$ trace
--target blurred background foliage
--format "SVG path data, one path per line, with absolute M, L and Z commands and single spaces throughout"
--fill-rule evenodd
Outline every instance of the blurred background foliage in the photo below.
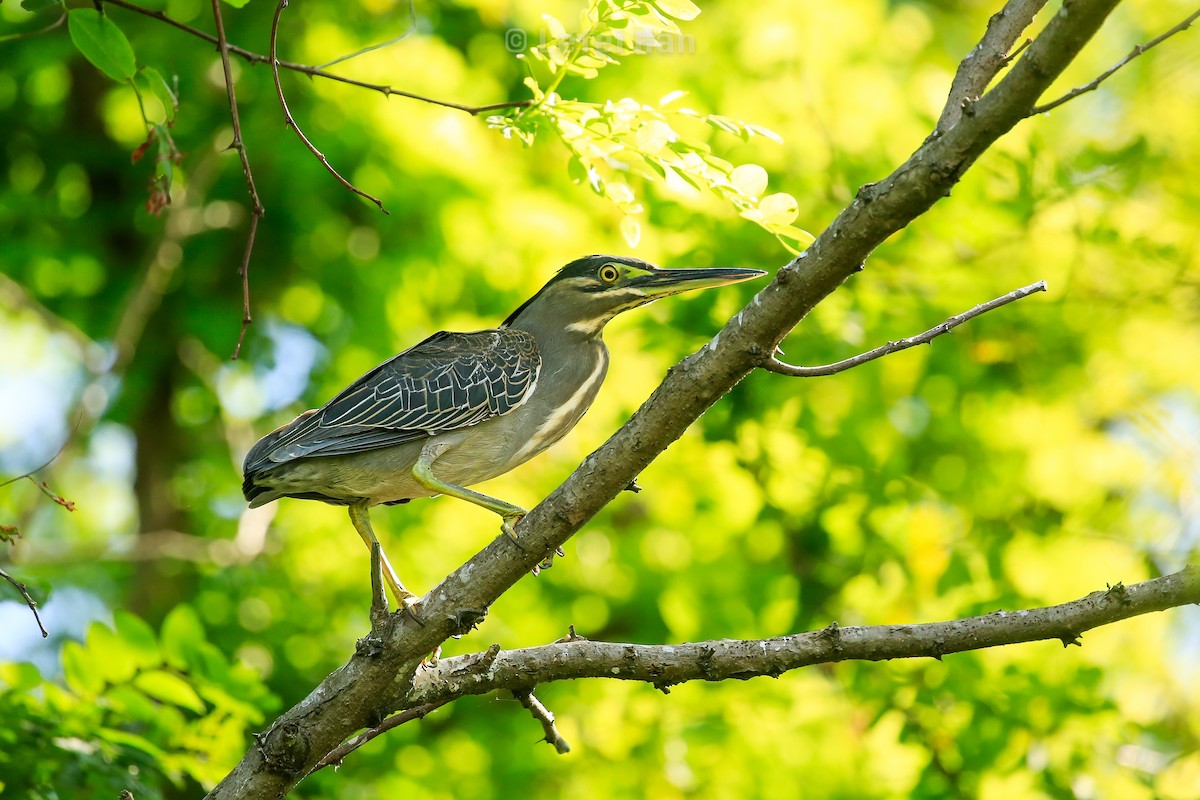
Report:
M 232 767 L 250 736 L 344 661 L 368 626 L 367 558 L 340 509 L 293 500 L 247 514 L 240 492 L 239 460 L 253 440 L 433 330 L 493 326 L 562 264 L 586 252 L 627 252 L 620 210 L 571 180 L 566 149 L 548 138 L 526 148 L 465 113 L 288 73 L 281 76 L 296 119 L 336 166 L 390 209 L 389 216 L 341 188 L 283 126 L 268 68 L 233 59 L 245 141 L 266 209 L 250 271 L 256 320 L 235 363 L 248 193 L 234 153 L 219 60 L 210 45 L 124 9 L 105 6 L 145 64 L 179 83 L 173 204 L 157 217 L 144 210 L 154 164 L 129 158 L 146 136 L 134 93 L 87 64 L 62 28 L 0 45 L 0 472 L 16 477 L 64 451 L 39 477 L 77 506 L 70 513 L 23 480 L 0 489 L 0 521 L 20 528 L 4 565 L 45 602 L 46 642 L 16 594 L 0 584 L 0 797 L 193 797 Z M 1044 277 L 1051 291 L 975 321 L 934 343 L 837 376 L 806 381 L 754 373 L 641 476 L 646 492 L 622 495 L 575 537 L 551 571 L 518 583 L 450 653 L 547 643 L 573 625 L 588 638 L 649 642 L 773 636 L 827 625 L 917 622 L 1066 601 L 1110 583 L 1138 581 L 1197 561 L 1200 410 L 1200 173 L 1195 124 L 1200 101 L 1200 50 L 1191 31 L 1137 59 L 1097 91 L 1021 126 L 983 157 L 946 201 L 891 240 L 783 343 L 789 361 L 821 364 L 924 329 L 976 303 Z M 297 797 L 1022 798 L 1194 798 L 1200 786 L 1200 618 L 1191 607 L 1090 632 L 1078 650 L 1052 642 L 947 657 L 943 662 L 849 663 L 742 683 L 676 686 L 668 698 L 646 685 L 590 681 L 541 688 L 574 752 L 558 758 L 516 702 L 472 697 L 387 735 L 300 786 Z M 882 178 L 932 130 L 956 64 L 982 33 L 993 2 L 705 2 L 673 52 L 626 57 L 591 80 L 568 76 L 558 89 L 565 98 L 653 102 L 680 89 L 692 108 L 767 126 L 784 140 L 701 134 L 722 159 L 765 166 L 774 190 L 798 199 L 797 227 L 818 232 L 865 182 Z M 526 99 L 525 67 L 513 54 L 549 36 L 543 12 L 573 27 L 583 7 L 567 0 L 367 1 L 355 4 L 293 3 L 282 19 L 280 57 L 319 64 L 417 26 L 401 42 L 332 68 L 364 80 L 471 105 Z M 531 507 L 632 412 L 675 361 L 700 346 L 755 290 L 750 284 L 664 302 L 610 325 L 613 370 L 595 408 L 565 443 L 485 491 Z M 639 256 L 667 266 L 727 264 L 775 269 L 789 258 L 777 240 L 713 196 L 662 183 L 645 186 Z M 436 499 L 383 511 L 375 524 L 409 585 L 423 591 L 494 536 L 494 518 L 464 503 Z M 1191 11 L 1183 1 L 1125 2 L 1057 88 L 1083 83 Z M 265 53 L 273 3 L 223 7 L 231 42 Z M 211 31 L 209 6 L 197 0 L 146 0 L 175 19 Z M 56 17 L 3 4 L 3 33 L 37 30 Z

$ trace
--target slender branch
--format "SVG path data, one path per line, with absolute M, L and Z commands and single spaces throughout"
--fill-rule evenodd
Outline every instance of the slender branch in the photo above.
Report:
M 1035 293 L 1048 290 L 1045 281 L 1039 281 L 977 306 L 965 312 L 951 317 L 942 323 L 916 336 L 890 342 L 874 349 L 831 364 L 819 366 L 795 366 L 784 363 L 771 356 L 762 365 L 766 370 L 793 377 L 812 377 L 832 375 L 896 352 L 927 343 L 971 319 Z
M 604 678 L 652 683 L 661 689 L 692 680 L 716 681 L 778 675 L 803 667 L 849 660 L 881 661 L 902 658 L 940 658 L 949 654 L 1036 641 L 1059 640 L 1065 646 L 1081 644 L 1080 636 L 1087 631 L 1136 616 L 1200 602 L 1200 565 L 1191 565 L 1178 572 L 1127 586 L 1119 583 L 1076 600 L 1052 606 L 922 624 L 839 627 L 835 622 L 820 630 L 760 640 L 722 640 L 670 645 L 649 645 L 578 640 L 502 652 L 488 665 L 465 666 L 476 655 L 449 657 L 417 675 L 407 703 L 424 704 L 500 690 L 523 691 L 529 684 L 586 678 Z
M 1120 61 L 1088 83 L 1073 89 L 1064 95 L 1055 100 L 1045 104 L 1036 106 L 1029 111 L 1028 117 L 1047 112 L 1083 94 L 1094 90 L 1104 81 L 1131 61 L 1169 38 L 1189 28 L 1200 16 L 1200 8 L 1176 25 L 1159 36 L 1146 43 L 1135 46 L 1131 52 Z
M 278 67 L 315 77 L 319 77 L 378 92 L 386 96 L 398 96 L 464 112 L 473 116 L 495 110 L 510 108 L 522 108 L 531 105 L 532 101 L 528 100 L 474 106 L 435 99 L 414 93 L 396 89 L 386 85 L 368 83 L 329 72 L 321 68 L 289 61 L 276 61 Z M 172 18 L 161 11 L 146 8 L 126 0 L 104 0 L 102 1 L 154 19 L 215 45 L 219 43 L 217 37 Z M 273 63 L 270 57 L 231 44 L 227 47 L 229 52 L 251 63 Z
M 1013 47 L 1021 33 L 1029 27 L 1038 11 L 1045 5 L 1046 0 L 1009 0 L 1003 8 L 989 19 L 985 33 L 978 44 L 961 61 L 951 85 L 947 101 L 936 126 L 937 132 L 944 132 L 958 123 L 966 105 L 978 99 L 1002 68 L 1012 61 L 1015 56 L 1028 45 L 1028 41 L 1013 51 Z
M 31 38 L 53 31 L 64 24 L 67 20 L 67 14 L 64 10 L 55 21 L 41 28 L 28 31 L 0 36 L 0 43 L 15 41 Z
M 303 143 L 336 179 L 346 188 L 372 202 L 385 214 L 389 213 L 384 207 L 381 200 L 358 188 L 340 174 L 330 163 L 324 154 L 316 148 L 299 127 L 290 111 L 284 94 L 279 75 L 279 65 L 277 59 L 277 50 L 278 30 L 282 12 L 288 5 L 288 0 L 278 0 L 270 31 L 270 55 L 273 77 L 279 101 L 285 116 L 285 124 L 292 129 Z
M 338 767 L 348 755 L 375 738 L 406 723 L 423 718 L 433 711 L 451 702 L 454 698 L 447 699 L 428 703 L 399 712 L 389 717 L 377 726 L 364 731 L 348 740 L 325 756 L 310 770 L 309 774 L 330 766 Z
M 240 352 L 248 326 L 252 323 L 248 276 L 249 265 L 255 241 L 258 224 L 265 212 L 257 191 L 242 133 L 229 55 L 230 48 L 226 35 L 220 8 L 221 0 L 212 0 L 212 8 L 216 32 L 217 45 L 221 59 L 233 130 L 233 139 L 229 147 L 238 152 L 250 196 L 252 209 L 247 240 L 238 274 L 242 281 L 243 315 L 240 332 L 230 360 L 236 360 Z
M 571 749 L 569 744 L 561 735 L 557 729 L 555 717 L 533 694 L 532 689 L 514 691 L 514 696 L 521 705 L 526 708 L 542 727 L 545 735 L 544 741 L 552 745 L 558 754 L 563 755 L 569 753 Z
M 7 572 L 0 567 L 0 576 L 14 586 L 21 595 L 32 612 L 43 637 L 46 638 L 50 635 L 42 622 L 38 610 L 38 604 L 33 599 L 29 593 L 25 584 L 15 579 Z
M 374 44 L 319 65 L 319 68 L 324 68 L 356 58 L 367 53 L 388 47 L 401 41 L 416 32 L 418 24 L 415 9 L 415 0 L 407 0 L 409 16 L 407 29 L 399 35 L 378 43 Z

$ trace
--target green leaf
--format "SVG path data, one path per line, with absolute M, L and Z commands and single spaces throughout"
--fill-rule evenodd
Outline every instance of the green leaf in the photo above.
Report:
M 740 193 L 749 197 L 757 197 L 766 189 L 768 182 L 767 171 L 757 164 L 745 164 L 734 169 L 730 175 L 731 182 Z
M 114 615 L 116 631 L 140 669 L 154 667 L 162 662 L 155 634 L 148 624 L 138 617 L 123 610 L 117 610 Z
M 22 9 L 32 13 L 36 13 L 46 9 L 62 5 L 60 0 L 23 0 L 20 4 Z
M 118 636 L 115 632 L 102 622 L 96 621 L 91 624 L 88 631 L 85 645 L 89 670 L 93 672 L 104 682 L 111 684 L 123 683 L 132 679 L 137 670 L 134 653 Z
M 119 27 L 104 15 L 92 8 L 72 9 L 68 15 L 68 28 L 72 41 L 83 56 L 96 67 L 114 80 L 125 81 L 133 77 L 136 69 L 136 59 L 131 45 Z
M 150 93 L 162 104 L 166 115 L 166 121 L 169 125 L 174 122 L 178 109 L 178 98 L 172 88 L 158 71 L 151 67 L 143 67 L 138 70 L 136 80 L 140 88 Z
M 41 683 L 41 675 L 36 666 L 27 662 L 0 663 L 0 684 L 4 685 L 18 693 L 26 692 Z
M 206 710 L 203 702 L 193 688 L 182 678 L 160 669 L 140 674 L 134 681 L 135 686 L 153 699 L 192 711 L 198 714 L 204 714 Z
M 689 0 L 654 0 L 651 4 L 667 16 L 682 20 L 692 20 L 701 13 L 701 9 Z
M 223 0 L 226 4 L 232 7 L 237 8 L 242 8 L 248 4 L 249 0 Z
M 161 645 L 163 657 L 167 664 L 183 671 L 192 666 L 206 640 L 204 628 L 195 611 L 189 605 L 178 605 L 166 616 L 161 629 Z
M 89 654 L 81 644 L 75 641 L 67 641 L 61 651 L 61 658 L 64 681 L 71 690 L 81 696 L 87 698 L 92 697 L 100 693 L 104 687 L 104 680 L 94 668 Z

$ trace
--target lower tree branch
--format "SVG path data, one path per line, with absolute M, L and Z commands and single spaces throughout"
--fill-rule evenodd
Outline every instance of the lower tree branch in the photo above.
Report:
M 778 675 L 803 667 L 849 660 L 881 661 L 902 658 L 940 658 L 949 654 L 1035 641 L 1060 640 L 1064 646 L 1081 644 L 1080 636 L 1089 630 L 1141 615 L 1200 602 L 1200 565 L 1190 565 L 1179 572 L 1127 586 L 1119 583 L 1076 600 L 1058 605 L 923 624 L 839 627 L 836 623 L 820 630 L 762 640 L 724 640 L 668 645 L 626 644 L 581 639 L 501 652 L 485 665 L 476 654 L 446 658 L 417 676 L 407 703 L 420 705 L 505 689 L 520 692 L 531 684 L 582 678 L 602 678 L 646 682 L 660 688 L 691 681 L 716 681 Z

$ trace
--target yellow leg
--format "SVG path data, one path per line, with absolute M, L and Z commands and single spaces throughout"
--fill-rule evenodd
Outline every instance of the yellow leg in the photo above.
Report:
M 402 608 L 414 605 L 417 596 L 405 588 L 383 551 L 374 533 L 369 518 L 367 501 L 360 501 L 349 505 L 349 515 L 353 525 L 369 550 L 373 552 L 375 547 L 380 547 L 380 556 L 384 579 Z
M 441 481 L 432 473 L 432 462 L 427 453 L 423 450 L 411 472 L 414 478 L 421 486 L 434 492 L 464 500 L 494 512 L 502 517 L 501 531 L 516 543 L 518 541 L 513 527 L 528 513 L 525 509 L 460 486 Z

